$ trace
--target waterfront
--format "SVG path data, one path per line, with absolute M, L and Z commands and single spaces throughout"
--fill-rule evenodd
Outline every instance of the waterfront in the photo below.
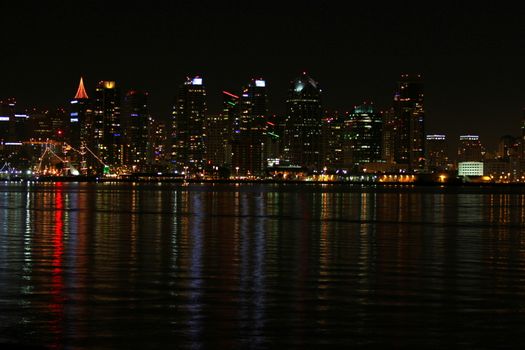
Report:
M 343 346 L 399 348 L 404 347 L 522 347 L 525 342 L 525 241 L 522 231 L 525 220 L 525 188 L 492 188 L 278 184 L 209 184 L 0 183 L 0 343 L 45 346 L 53 348 L 194 348 Z

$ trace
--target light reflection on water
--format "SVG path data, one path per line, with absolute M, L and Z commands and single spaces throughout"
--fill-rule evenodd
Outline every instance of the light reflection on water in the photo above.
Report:
M 525 215 L 525 190 L 520 188 L 504 189 L 392 187 L 388 188 L 294 185 L 192 185 L 72 184 L 0 184 L 0 342 L 61 348 L 226 347 L 254 347 L 337 345 L 400 347 L 412 346 L 437 347 L 463 346 L 475 348 L 525 344 L 525 239 L 522 232 Z

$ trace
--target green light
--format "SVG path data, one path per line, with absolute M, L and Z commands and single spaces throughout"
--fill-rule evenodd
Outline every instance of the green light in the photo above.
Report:
M 227 103 L 233 106 L 237 105 L 236 104 L 230 101 L 227 101 Z

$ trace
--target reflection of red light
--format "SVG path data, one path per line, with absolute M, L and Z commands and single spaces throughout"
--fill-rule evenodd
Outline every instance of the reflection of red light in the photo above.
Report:
M 54 318 L 51 324 L 52 331 L 59 339 L 63 333 L 62 326 L 64 315 L 64 281 L 63 266 L 64 244 L 63 236 L 64 232 L 63 203 L 63 192 L 62 183 L 56 183 L 56 191 L 54 194 L 54 221 L 53 244 L 53 256 L 51 264 L 52 268 L 51 283 L 51 301 L 49 306 Z

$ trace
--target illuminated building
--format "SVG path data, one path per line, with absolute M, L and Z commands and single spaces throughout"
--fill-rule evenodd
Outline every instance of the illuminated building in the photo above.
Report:
M 393 109 L 394 119 L 389 127 L 394 130 L 393 133 L 390 147 L 394 154 L 394 161 L 398 164 L 405 166 L 405 170 L 412 171 L 416 171 L 422 169 L 425 161 L 424 156 L 425 129 L 424 124 L 425 119 L 424 102 L 423 86 L 420 75 L 413 75 L 403 74 L 398 84 L 394 97 Z
M 228 167 L 231 165 L 232 151 L 232 142 L 234 139 L 238 141 L 238 137 L 240 133 L 240 96 L 227 91 L 222 91 L 223 105 L 221 113 L 217 115 L 211 115 L 207 117 L 207 137 L 206 146 L 207 160 L 214 166 L 221 166 Z
M 283 154 L 295 165 L 305 166 L 311 169 L 318 169 L 322 167 L 322 141 L 321 137 L 322 121 L 321 88 L 319 88 L 318 83 L 305 73 L 291 82 L 287 100 L 286 101 L 286 126 L 284 138 L 284 145 Z
M 458 165 L 458 175 L 461 176 L 483 176 L 484 172 L 484 169 L 483 162 L 471 161 L 467 161 L 463 162 L 459 162 Z
M 265 144 L 267 136 L 266 134 L 267 124 L 267 102 L 266 81 L 262 79 L 252 79 L 250 83 L 243 89 L 240 99 L 239 129 L 237 134 L 234 126 L 234 139 L 232 145 L 232 168 L 236 169 L 236 173 L 244 175 L 262 175 L 266 167 L 266 159 L 267 157 Z
M 92 111 L 90 107 L 90 101 L 85 89 L 82 76 L 81 76 L 77 91 L 74 97 L 70 102 L 69 126 L 67 129 L 67 139 L 69 144 L 78 149 L 83 141 L 91 140 L 92 134 L 93 118 Z
M 458 150 L 458 157 L 457 162 L 481 162 L 483 159 L 482 151 L 483 152 L 482 146 L 478 135 L 461 135 L 459 139 L 460 140 Z
M 187 79 L 180 87 L 172 112 L 173 120 L 172 145 L 172 161 L 174 168 L 178 171 L 190 171 L 191 174 L 203 172 L 205 162 L 205 142 L 206 134 L 205 125 L 206 103 L 206 93 L 202 78 L 198 76 Z
M 330 169 L 339 169 L 343 167 L 344 154 L 343 153 L 343 141 L 344 117 L 336 112 L 328 116 L 327 116 L 322 119 L 322 134 L 323 164 Z
M 426 145 L 425 149 L 426 153 L 427 166 L 430 171 L 438 171 L 447 170 L 448 163 L 447 150 L 447 143 L 445 135 L 433 134 L 435 135 L 426 135 Z
M 362 167 L 365 163 L 378 162 L 382 160 L 381 143 L 382 145 L 382 121 L 381 116 L 374 108 L 371 104 L 365 103 L 355 108 L 345 121 L 344 131 L 345 157 L 345 163 L 354 166 Z
M 507 161 L 514 157 L 518 156 L 519 142 L 519 138 L 515 138 L 514 136 L 509 135 L 505 135 L 500 138 L 498 145 L 498 153 L 497 155 L 499 159 Z
M 8 98 L 8 99 L 0 101 L 0 142 L 12 142 L 17 141 L 15 135 L 15 114 L 16 100 L 13 98 Z
M 152 154 L 151 157 L 152 164 L 158 168 L 160 166 L 164 166 L 169 159 L 171 153 L 169 147 L 168 130 L 165 123 L 157 120 L 153 119 L 151 129 Z
M 151 142 L 149 133 L 151 121 L 148 105 L 148 93 L 143 91 L 132 90 L 127 92 L 124 98 L 123 105 L 122 123 L 125 137 L 124 160 L 124 164 L 135 167 L 132 170 L 137 171 L 144 170 L 144 167 L 151 162 L 151 153 L 150 155 Z
M 93 109 L 94 115 L 92 128 L 93 130 L 93 136 L 92 140 L 93 144 L 91 148 L 107 165 L 122 165 L 123 155 L 122 130 L 121 126 L 120 91 L 114 81 L 100 81 L 96 88 Z

